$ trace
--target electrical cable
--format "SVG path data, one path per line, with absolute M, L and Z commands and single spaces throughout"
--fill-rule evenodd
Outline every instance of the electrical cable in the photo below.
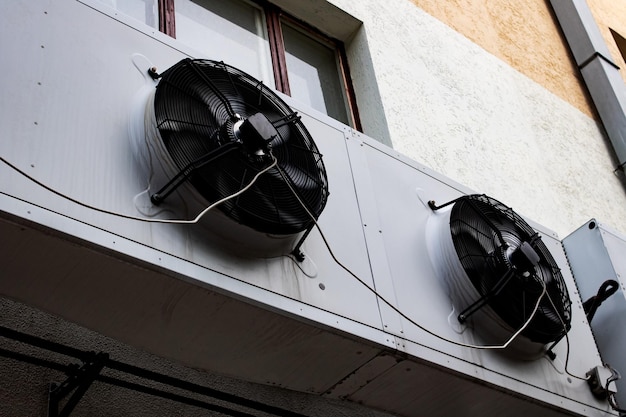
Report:
M 421 325 L 409 317 L 371 287 L 337 259 L 332 250 L 317 221 L 304 204 L 287 180 L 284 173 L 280 167 L 277 167 L 292 192 L 311 218 L 319 232 L 322 239 L 330 255 L 337 264 L 379 299 L 402 317 L 421 330 L 441 340 L 458 346 L 476 349 L 506 349 L 521 332 L 527 327 L 534 317 L 538 310 L 542 297 L 546 295 L 556 311 L 556 307 L 547 290 L 546 284 L 543 280 L 539 280 L 542 285 L 542 292 L 538 299 L 530 317 L 519 330 L 512 335 L 507 342 L 502 345 L 489 345 L 485 346 L 466 344 L 449 339 L 437 334 Z M 566 345 L 566 351 L 565 372 L 571 377 L 582 380 L 587 381 L 588 379 L 576 375 L 569 372 L 568 366 L 570 351 L 570 344 L 566 325 L 561 316 L 557 312 L 557 315 L 565 331 Z
M 583 303 L 583 308 L 587 316 L 587 319 L 590 324 L 598 308 L 611 296 L 619 289 L 619 284 L 616 280 L 610 279 L 603 282 L 598 290 L 597 294 L 593 296 L 584 302 Z
M 372 288 L 347 267 L 338 260 L 331 248 L 319 224 L 295 191 L 287 179 L 285 174 L 279 165 L 278 170 L 291 191 L 307 213 L 315 225 L 330 255 L 337 264 L 380 300 L 407 321 L 423 331 L 439 339 L 452 344 L 473 349 L 505 349 L 525 330 L 535 316 L 538 310 L 543 297 L 547 296 L 549 301 L 557 315 L 565 333 L 566 351 L 564 368 L 566 374 L 572 377 L 586 382 L 590 377 L 584 378 L 572 373 L 568 370 L 570 351 L 570 345 L 567 326 L 558 311 L 554 302 L 547 291 L 546 283 L 542 280 L 539 280 L 542 286 L 542 291 L 538 298 L 534 308 L 530 317 L 519 330 L 512 335 L 507 342 L 501 345 L 492 345 L 482 346 L 463 343 L 452 340 L 437 334 L 421 325 L 407 315 Z M 615 400 L 612 395 L 609 398 L 609 402 L 614 409 L 621 413 L 626 413 L 626 410 L 622 410 L 612 403 Z
M 330 255 L 336 264 L 342 268 L 381 301 L 413 325 L 434 337 L 452 344 L 463 347 L 486 350 L 491 349 L 505 349 L 524 331 L 533 319 L 539 308 L 541 300 L 547 293 L 546 283 L 541 280 L 542 292 L 538 298 L 531 315 L 521 327 L 502 345 L 473 345 L 452 340 L 437 334 L 412 319 L 366 283 L 337 259 L 315 217 L 304 203 L 292 186 L 285 173 L 277 163 L 277 159 L 272 155 L 273 160 L 272 164 L 257 173 L 247 185 L 237 192 L 221 199 L 213 203 L 204 209 L 193 220 L 161 219 L 152 219 L 127 215 L 106 210 L 86 204 L 49 187 L 18 168 L 0 156 L 0 161 L 34 183 L 54 194 L 78 205 L 92 210 L 122 218 L 139 221 L 155 223 L 176 224 L 195 224 L 210 210 L 222 203 L 236 197 L 249 189 L 261 175 L 275 167 L 295 197 L 312 220 L 320 235 Z M 569 342 L 566 332 L 567 347 L 567 360 L 569 357 Z M 565 323 L 559 315 L 559 319 L 565 327 Z M 583 378 L 570 374 L 570 376 L 581 379 Z M 550 298 L 551 303 L 554 304 Z
M 534 317 L 539 308 L 541 299 L 545 296 L 547 296 L 555 311 L 557 311 L 556 307 L 547 290 L 544 280 L 538 280 L 542 285 L 542 292 L 538 299 L 530 317 L 518 331 L 513 334 L 507 342 L 502 345 L 493 345 L 483 346 L 467 344 L 451 340 L 435 333 L 419 324 L 409 317 L 367 284 L 337 259 L 332 250 L 316 219 L 312 215 L 291 186 L 288 181 L 286 181 L 293 193 L 300 203 L 310 216 L 319 232 L 322 239 L 334 261 L 343 269 L 385 304 L 416 327 L 437 338 L 455 345 L 476 349 L 504 349 L 527 327 Z M 570 344 L 566 324 L 558 312 L 556 313 L 565 331 L 566 349 L 565 372 L 571 377 L 582 380 L 587 381 L 588 379 L 576 375 L 569 372 L 568 367 L 570 352 Z M 279 167 L 277 168 L 285 180 L 286 180 L 283 170 Z
M 99 208 L 82 202 L 64 194 L 44 184 L 18 168 L 14 165 L 10 163 L 1 156 L 0 161 L 8 166 L 29 180 L 50 192 L 75 204 L 98 212 L 126 219 L 151 223 L 174 224 L 195 224 L 208 212 L 217 206 L 229 200 L 238 196 L 248 190 L 256 181 L 260 176 L 277 165 L 277 161 L 274 157 L 272 164 L 257 173 L 247 185 L 238 191 L 213 203 L 201 211 L 195 218 L 190 220 L 178 219 L 156 219 L 132 216 L 119 213 Z
M 566 354 L 564 366 L 564 370 L 566 374 L 576 379 L 587 381 L 589 380 L 589 377 L 581 377 L 571 373 L 568 369 L 569 363 L 570 352 L 571 348 L 568 334 L 566 325 L 563 319 L 560 314 L 559 314 L 554 302 L 548 292 L 547 297 L 549 301 L 552 305 L 557 316 L 563 327 L 565 331 L 564 335 L 566 342 Z
M 337 259 L 329 244 L 316 219 L 300 198 L 291 185 L 286 175 L 280 166 L 276 166 L 279 172 L 294 195 L 312 220 L 320 235 L 330 255 L 336 264 L 343 269 L 380 300 L 407 321 L 428 334 L 439 339 L 452 344 L 463 347 L 486 350 L 491 349 L 505 349 L 523 332 L 533 319 L 539 308 L 543 296 L 547 294 L 547 290 L 544 280 L 539 280 L 543 288 L 530 317 L 503 345 L 472 345 L 452 340 L 437 334 L 421 325 L 407 315 L 372 288 L 346 266 Z

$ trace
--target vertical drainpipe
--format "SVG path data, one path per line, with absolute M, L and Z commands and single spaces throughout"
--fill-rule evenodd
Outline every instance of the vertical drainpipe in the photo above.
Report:
M 619 72 L 619 67 L 612 61 L 610 53 L 590 10 L 585 0 L 549 0 L 553 9 L 579 69 L 590 93 L 618 160 L 618 168 L 623 170 L 626 166 L 626 85 Z

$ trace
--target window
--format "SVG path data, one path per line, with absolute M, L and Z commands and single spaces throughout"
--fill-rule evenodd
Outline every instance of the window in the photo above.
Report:
M 258 79 L 262 80 L 268 85 L 275 87 L 266 21 L 262 9 L 254 5 L 236 1 L 210 0 L 175 0 L 175 37 L 186 44 L 207 55 L 226 62 L 248 73 Z
M 284 42 L 284 47 L 289 91 L 292 96 L 344 123 L 349 124 L 345 96 L 342 92 L 346 90 L 339 75 L 342 71 L 337 58 L 336 47 L 321 40 L 313 38 L 299 28 L 282 21 L 281 26 Z
M 272 87 L 344 123 L 361 130 L 356 107 L 356 102 L 349 75 L 343 44 L 285 13 L 277 7 L 263 0 L 100 0 L 133 17 L 177 39 L 213 59 L 222 60 L 248 73 Z

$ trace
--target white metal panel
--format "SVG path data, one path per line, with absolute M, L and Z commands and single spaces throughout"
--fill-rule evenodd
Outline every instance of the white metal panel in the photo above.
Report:
M 624 375 L 626 371 L 626 357 L 623 352 L 626 341 L 626 237 L 614 230 L 608 226 L 591 219 L 562 241 L 572 268 L 573 275 L 579 288 L 582 299 L 587 300 L 597 294 L 603 282 L 610 279 L 618 282 L 620 288 L 598 308 L 591 322 L 591 326 L 603 360 Z M 626 381 L 622 379 L 616 382 L 617 390 L 617 398 L 622 409 L 626 403 Z
M 180 259 L 166 253 L 23 202 L 1 196 L 0 202 L 0 293 L 29 304 L 150 352 L 191 366 L 258 382 L 321 394 L 354 370 L 376 356 L 385 344 L 384 336 L 361 324 L 364 338 L 353 337 L 362 332 L 352 327 L 353 321 L 248 284 L 238 279 Z M 326 330 L 339 327 L 343 333 Z M 46 227 L 55 224 L 56 230 Z
M 421 363 L 401 361 L 367 386 L 353 394 L 350 398 L 357 401 L 366 401 L 388 411 L 402 415 L 410 415 L 419 409 L 418 415 L 425 416 L 437 415 L 448 416 L 482 417 L 488 415 L 514 417 L 526 417 L 530 415 L 549 417 L 563 415 L 559 411 L 550 409 L 530 401 L 524 401 L 514 404 L 509 403 L 508 394 L 502 391 L 500 387 L 485 385 L 475 380 L 468 380 L 461 378 L 452 379 L 439 369 L 425 366 Z M 606 414 L 590 408 L 580 407 L 584 416 L 602 416 Z M 396 386 L 394 390 L 384 389 L 400 377 L 405 381 L 404 385 Z M 407 397 L 412 401 L 404 401 Z

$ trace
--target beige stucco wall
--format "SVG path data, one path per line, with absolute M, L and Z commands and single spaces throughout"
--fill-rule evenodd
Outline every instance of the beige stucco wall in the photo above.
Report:
M 547 0 L 528 0 L 521 2 L 512 2 L 508 0 L 412 0 L 416 5 L 462 34 L 492 54 L 506 62 L 514 68 L 587 114 L 592 115 L 593 109 L 574 63 Z M 612 0 L 589 0 L 598 4 L 598 9 L 609 10 L 606 6 L 616 3 Z M 622 3 L 621 7 L 625 10 L 622 16 L 626 16 L 626 4 Z M 626 33 L 626 23 L 623 19 L 624 33 Z

